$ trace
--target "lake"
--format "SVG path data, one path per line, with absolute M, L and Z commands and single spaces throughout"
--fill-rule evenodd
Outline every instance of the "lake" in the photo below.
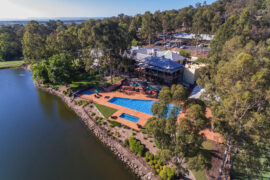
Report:
M 92 133 L 87 130 L 77 115 L 62 102 L 60 98 L 54 96 L 35 88 L 30 72 L 18 69 L 7 69 L 5 70 L 0 70 L 0 179 L 3 180 L 89 180 L 111 180 L 115 179 L 120 180 L 128 179 L 129 180 L 136 179 L 132 173 L 105 147 L 100 143 Z

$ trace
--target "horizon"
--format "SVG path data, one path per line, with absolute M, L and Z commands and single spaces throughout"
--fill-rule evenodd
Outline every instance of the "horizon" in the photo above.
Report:
M 162 11 L 176 9 L 180 9 L 191 5 L 194 6 L 198 3 L 203 4 L 205 0 L 182 0 L 180 3 L 178 0 L 155 0 L 157 1 L 151 0 L 144 2 L 143 0 L 139 0 L 135 2 L 131 1 L 128 2 L 123 0 L 115 0 L 113 4 L 108 0 L 102 0 L 98 1 L 90 0 L 76 0 L 78 1 L 70 0 L 60 0 L 56 2 L 53 0 L 48 0 L 44 2 L 40 0 L 1 0 L 2 2 L 0 8 L 0 21 L 12 21 L 27 20 L 40 19 L 75 18 L 103 18 L 115 16 L 122 14 L 133 16 L 137 14 L 142 14 L 149 10 L 152 13 L 159 10 Z M 217 0 L 206 0 L 206 3 L 209 5 Z M 61 6 L 61 9 L 57 8 Z

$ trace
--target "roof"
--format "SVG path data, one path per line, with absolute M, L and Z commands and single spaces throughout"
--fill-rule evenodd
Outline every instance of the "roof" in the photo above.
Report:
M 191 93 L 189 97 L 190 98 L 199 99 L 202 94 L 202 93 L 206 90 L 199 87 L 200 86 L 195 86 L 195 87 Z
M 186 58 L 176 53 L 169 51 L 158 51 L 157 54 L 158 57 L 164 56 L 165 58 L 175 61 L 181 61 L 185 59 L 186 59 Z
M 145 58 L 140 61 L 140 65 L 144 67 L 161 71 L 166 72 L 172 73 L 177 71 L 184 67 L 180 64 L 164 57 L 159 57 L 151 56 L 146 58 Z
M 179 33 L 173 36 L 176 38 L 185 39 L 194 39 L 196 36 L 196 34 L 184 33 Z M 202 40 L 210 41 L 211 40 L 214 38 L 214 35 L 205 34 L 201 34 L 199 35 Z

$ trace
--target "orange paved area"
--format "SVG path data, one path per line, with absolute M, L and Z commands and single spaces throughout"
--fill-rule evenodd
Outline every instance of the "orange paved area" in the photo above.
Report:
M 131 99 L 148 100 L 153 100 L 158 101 L 158 99 L 154 98 L 150 95 L 144 94 L 140 92 L 133 92 L 129 91 L 123 92 L 116 91 L 112 92 L 102 92 L 98 93 L 103 96 L 99 98 L 95 98 L 96 93 L 89 95 L 81 95 L 80 97 L 87 100 L 92 100 L 96 103 L 113 108 L 117 110 L 112 116 L 117 116 L 117 119 L 112 119 L 110 116 L 109 120 L 116 121 L 122 124 L 130 127 L 134 129 L 139 130 L 138 125 L 144 126 L 146 123 L 148 119 L 152 117 L 153 116 L 139 111 L 138 111 L 114 104 L 109 102 L 108 101 L 114 97 L 127 98 Z M 207 129 L 204 130 L 200 133 L 204 133 L 205 137 L 210 140 L 220 143 L 222 143 L 222 138 L 220 134 Z M 138 122 L 134 122 L 118 117 L 123 113 L 125 113 L 139 118 Z M 212 117 L 211 111 L 208 107 L 206 110 L 206 115 L 207 119 Z M 181 118 L 185 116 L 185 114 L 182 110 L 178 116 L 178 118 Z M 109 96 L 109 99 L 104 97 Z
M 81 95 L 80 97 L 84 99 L 91 100 L 92 100 L 96 103 L 113 108 L 117 110 L 112 116 L 117 116 L 117 119 L 108 118 L 111 120 L 116 121 L 122 124 L 130 127 L 134 129 L 139 130 L 138 125 L 144 126 L 146 123 L 148 119 L 152 117 L 153 116 L 142 112 L 141 112 L 131 109 L 121 106 L 108 102 L 108 101 L 114 97 L 128 98 L 130 99 L 149 100 L 155 100 L 157 101 L 158 99 L 153 98 L 149 95 L 148 95 L 141 93 L 136 92 L 132 92 L 126 91 L 129 93 L 127 94 L 123 92 L 115 91 L 113 92 L 102 92 L 98 93 L 103 96 L 99 98 L 95 98 L 95 94 L 87 95 Z M 125 113 L 139 118 L 138 122 L 137 123 L 118 117 L 123 113 Z M 104 97 L 109 96 L 109 99 Z

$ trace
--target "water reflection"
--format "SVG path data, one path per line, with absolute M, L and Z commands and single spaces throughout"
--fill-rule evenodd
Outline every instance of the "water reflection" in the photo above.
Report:
M 58 98 L 45 92 L 36 89 L 31 78 L 31 73 L 23 70 L 0 70 L 0 172 L 0 180 L 57 180 L 62 179 L 66 180 L 83 179 L 96 179 L 100 180 L 115 179 L 119 180 L 134 179 L 134 176 L 123 167 L 121 162 L 114 158 L 113 154 L 100 144 L 92 134 L 83 126 L 78 116 L 74 113 Z M 20 75 L 25 73 L 25 76 Z

